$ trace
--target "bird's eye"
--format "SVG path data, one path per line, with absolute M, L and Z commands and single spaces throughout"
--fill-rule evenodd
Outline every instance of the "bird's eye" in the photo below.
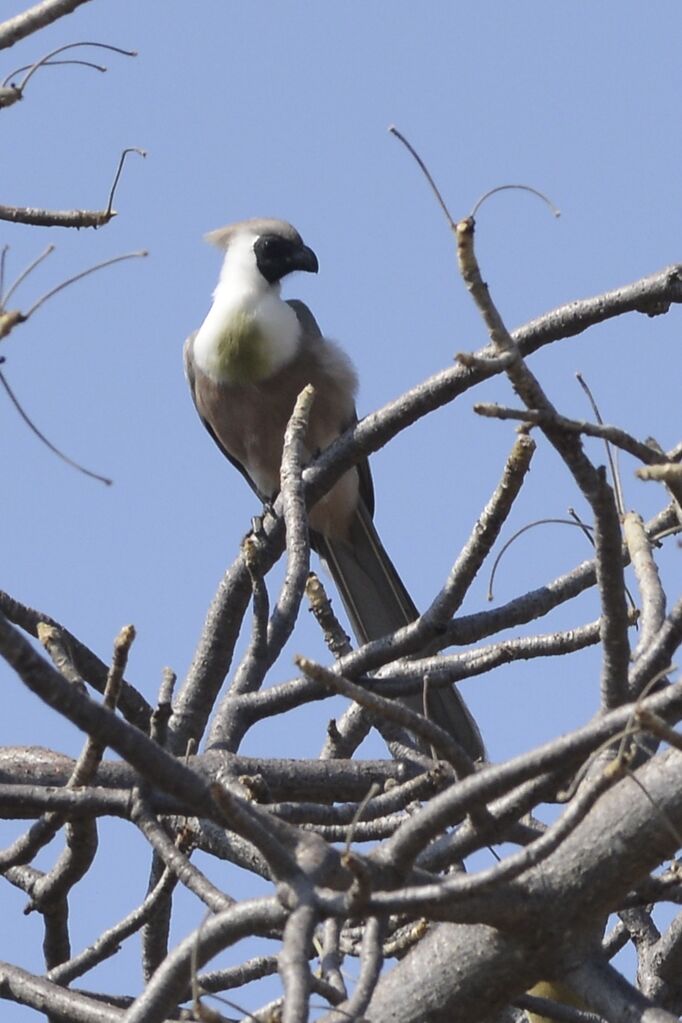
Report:
M 295 248 L 289 240 L 273 234 L 260 236 L 255 242 L 253 247 L 258 268 L 265 279 L 270 283 L 277 281 L 294 269 L 293 260 L 295 253 Z
M 267 253 L 268 257 L 272 257 L 285 251 L 287 247 L 284 240 L 273 236 L 265 236 L 260 239 L 260 247 L 262 252 Z

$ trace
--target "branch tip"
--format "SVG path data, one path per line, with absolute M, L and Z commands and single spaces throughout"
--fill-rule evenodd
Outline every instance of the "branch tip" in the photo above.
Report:
M 112 217 L 116 215 L 112 208 L 115 194 L 122 172 L 124 164 L 129 153 L 136 153 L 145 159 L 147 155 L 147 151 L 137 147 L 125 147 L 121 153 L 110 191 L 105 209 L 105 217 Z
M 531 186 L 523 184 L 503 184 L 492 188 L 485 193 L 478 199 L 469 215 L 470 219 L 474 219 L 482 205 L 492 196 L 500 192 L 510 190 L 518 190 L 525 191 L 541 199 L 548 207 L 556 219 L 560 218 L 561 212 L 552 202 L 546 194 Z
M 412 145 L 403 134 L 399 131 L 395 125 L 390 125 L 388 131 L 402 143 L 415 160 L 422 171 L 435 197 L 446 217 L 450 228 L 454 231 L 456 225 L 442 195 L 424 161 Z
M 85 46 L 103 49 L 127 56 L 137 56 L 136 51 L 129 51 L 109 44 L 90 41 L 83 41 L 64 45 L 56 48 L 45 55 L 36 62 L 28 67 L 28 71 L 22 82 L 13 88 L 20 94 L 18 98 L 22 97 L 25 89 L 32 76 L 42 67 L 52 63 L 59 64 L 81 63 L 88 64 L 89 62 L 66 61 L 62 62 L 52 62 L 53 57 L 68 50 Z M 1 84 L 4 88 L 11 78 L 26 69 L 22 67 L 11 72 Z M 105 71 L 106 67 L 90 64 L 90 66 L 98 70 Z
M 120 262 L 136 258 L 144 258 L 148 256 L 148 250 L 140 250 L 110 258 L 94 265 L 64 281 L 46 293 L 37 300 L 25 315 L 26 320 L 31 316 L 49 299 L 68 286 L 99 270 L 103 269 Z
M 36 426 L 22 407 L 2 372 L 0 372 L 0 383 L 5 390 L 12 403 L 25 423 L 47 448 L 53 452 L 57 457 L 83 474 L 108 486 L 112 486 L 113 480 L 88 469 L 72 459 L 54 445 Z

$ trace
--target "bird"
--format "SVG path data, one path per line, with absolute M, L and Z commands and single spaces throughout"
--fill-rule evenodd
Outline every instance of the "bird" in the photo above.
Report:
M 269 506 L 279 490 L 284 433 L 298 395 L 308 383 L 316 389 L 305 439 L 306 457 L 312 459 L 357 421 L 355 399 L 359 380 L 351 360 L 338 344 L 324 336 L 312 312 L 301 300 L 282 298 L 281 281 L 295 271 L 318 273 L 318 257 L 289 222 L 273 218 L 254 218 L 238 222 L 208 233 L 205 239 L 225 252 L 211 307 L 199 329 L 190 335 L 184 345 L 185 372 L 198 415 L 218 447 L 243 476 L 262 502 Z M 359 644 L 382 638 L 417 619 L 419 613 L 374 527 L 374 486 L 366 459 L 345 473 L 309 511 L 310 542 L 330 572 Z M 429 701 L 429 714 L 476 760 L 485 757 L 480 731 L 456 688 L 433 689 Z M 423 711 L 420 694 L 401 698 L 412 710 Z

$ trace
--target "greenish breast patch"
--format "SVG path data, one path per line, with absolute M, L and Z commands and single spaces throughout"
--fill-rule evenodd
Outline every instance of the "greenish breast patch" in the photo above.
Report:
M 255 383 L 267 377 L 271 371 L 271 362 L 268 341 L 252 315 L 239 313 L 231 318 L 230 322 L 218 339 L 216 350 L 218 372 L 221 378 L 232 383 L 241 384 Z

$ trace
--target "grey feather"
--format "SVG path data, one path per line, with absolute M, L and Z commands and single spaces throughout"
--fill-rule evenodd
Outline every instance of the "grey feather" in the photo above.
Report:
M 361 499 L 352 523 L 348 539 L 344 540 L 314 535 L 314 544 L 334 580 L 357 640 L 361 643 L 382 638 L 417 619 L 418 611 L 382 543 L 366 506 Z M 430 691 L 428 700 L 429 712 L 432 719 L 446 729 L 474 760 L 485 758 L 485 749 L 480 732 L 462 697 L 455 688 L 441 688 Z M 423 713 L 423 700 L 419 693 L 401 700 L 411 709 Z

